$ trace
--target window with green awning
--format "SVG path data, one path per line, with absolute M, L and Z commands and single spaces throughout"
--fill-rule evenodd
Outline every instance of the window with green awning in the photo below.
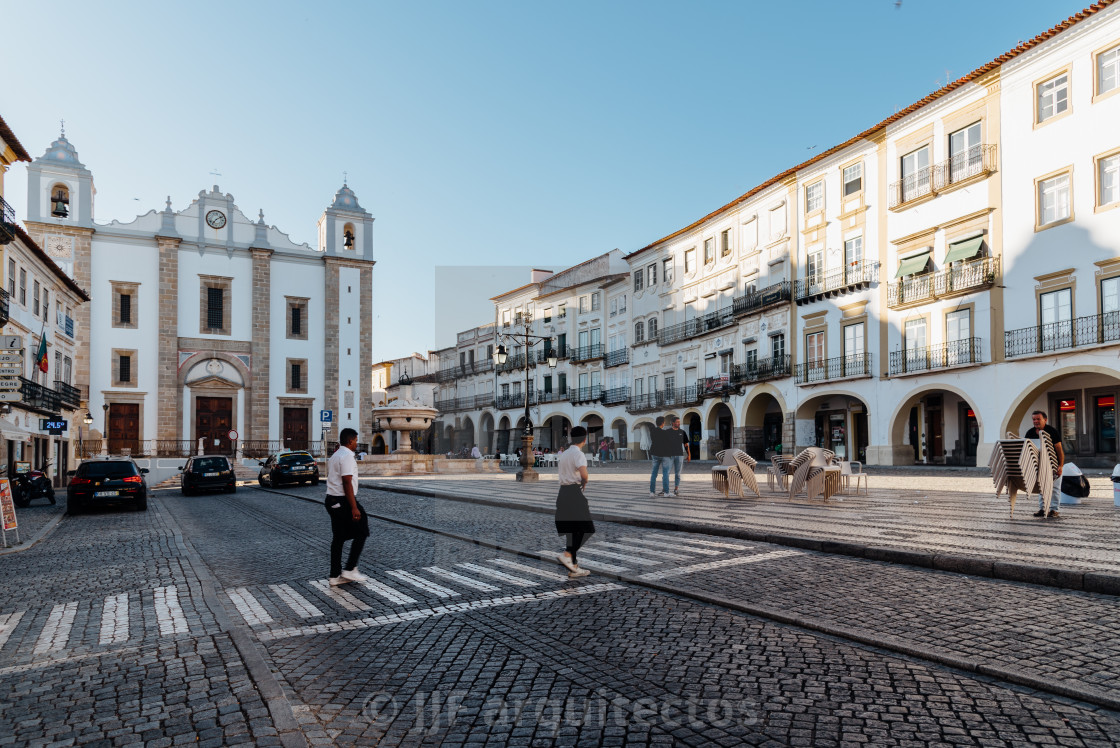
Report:
M 927 250 L 923 252 L 904 259 L 900 263 L 896 278 L 901 278 L 917 274 L 926 270 L 932 250 Z
M 945 258 L 945 264 L 973 259 L 980 253 L 984 241 L 983 237 L 977 237 L 951 244 Z

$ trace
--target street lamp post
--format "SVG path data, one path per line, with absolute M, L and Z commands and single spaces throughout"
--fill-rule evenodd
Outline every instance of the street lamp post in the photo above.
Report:
M 557 356 L 555 350 L 551 345 L 552 337 L 531 335 L 532 315 L 527 313 L 522 317 L 523 331 L 520 335 L 512 334 L 498 333 L 499 341 L 504 340 L 517 341 L 520 337 L 524 342 L 524 357 L 523 366 L 525 374 L 524 405 L 524 427 L 522 433 L 522 454 L 520 460 L 521 468 L 516 475 L 516 480 L 522 482 L 535 482 L 539 480 L 539 475 L 533 468 L 534 458 L 532 449 L 533 439 L 533 426 L 530 413 L 529 382 L 529 366 L 532 349 L 538 342 L 547 341 L 551 344 L 547 347 L 547 362 L 550 368 L 555 368 L 557 364 Z M 501 365 L 507 362 L 508 356 L 505 346 L 500 343 L 494 356 L 496 364 Z

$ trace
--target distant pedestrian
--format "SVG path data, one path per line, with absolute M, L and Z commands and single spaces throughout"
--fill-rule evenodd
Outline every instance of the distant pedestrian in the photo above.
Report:
M 566 536 L 566 550 L 557 556 L 559 562 L 569 570 L 569 579 L 587 576 L 590 572 L 578 566 L 577 553 L 587 536 L 595 532 L 587 500 L 583 492 L 588 482 L 587 460 L 582 448 L 586 441 L 587 433 L 585 428 L 576 425 L 570 432 L 571 448 L 564 449 L 558 461 L 558 476 L 560 487 L 556 502 L 555 524 L 558 534 Z
M 330 569 L 329 582 L 332 587 L 354 581 L 359 582 L 366 581 L 367 577 L 356 569 L 366 539 L 369 535 L 368 520 L 365 510 L 356 500 L 357 468 L 354 451 L 357 445 L 357 431 L 347 427 L 340 432 L 339 447 L 329 459 L 327 465 L 327 491 L 325 505 L 331 520 L 332 538 L 330 549 Z M 351 540 L 350 552 L 345 568 L 342 567 L 341 557 L 344 543 Z
M 481 459 L 482 455 L 477 445 L 473 445 L 471 449 L 470 457 L 476 459 Z
M 664 416 L 657 416 L 656 421 L 656 426 L 648 431 L 651 439 L 650 453 L 653 464 L 651 473 L 649 490 L 651 497 L 669 496 L 669 471 L 671 464 L 670 458 L 675 454 L 673 447 L 668 440 L 668 436 L 663 427 L 666 420 Z M 658 470 L 662 471 L 662 493 L 656 493 L 656 482 Z
M 1062 466 L 1064 462 L 1064 451 L 1060 434 L 1057 429 L 1047 424 L 1047 414 L 1042 411 L 1033 411 L 1032 416 L 1033 427 L 1027 431 L 1025 437 L 1029 439 L 1041 439 L 1040 431 L 1046 432 L 1052 440 L 1058 459 L 1058 466 L 1054 474 L 1055 478 L 1052 492 L 1051 507 L 1048 515 L 1046 514 L 1043 495 L 1039 494 L 1039 509 L 1033 516 L 1056 518 L 1060 517 L 1059 511 L 1061 495 L 1060 477 Z M 1051 466 L 1044 464 L 1039 469 L 1045 469 Z
M 680 429 L 681 421 L 679 417 L 673 416 L 672 426 L 668 433 L 672 436 L 671 442 L 675 442 L 676 452 L 671 458 L 675 477 L 673 492 L 674 496 L 679 496 L 679 488 L 684 460 L 691 461 L 688 434 Z
M 601 462 L 607 462 L 609 458 L 609 440 L 607 437 L 603 437 L 600 442 L 599 445 L 600 458 Z

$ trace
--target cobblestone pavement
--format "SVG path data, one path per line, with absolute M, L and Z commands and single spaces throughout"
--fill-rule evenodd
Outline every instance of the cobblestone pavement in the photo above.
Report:
M 1116 618 L 1115 598 L 985 580 L 977 590 L 955 575 L 692 534 L 651 532 L 603 522 L 584 559 L 588 567 L 649 580 L 643 586 L 603 574 L 568 581 L 559 565 L 379 519 L 361 564 L 370 581 L 332 589 L 324 583 L 329 527 L 316 489 L 292 489 L 278 494 L 243 487 L 236 495 L 184 497 L 157 492 L 145 513 L 111 510 L 67 518 L 35 548 L 0 559 L 0 745 L 92 744 L 535 745 L 1112 745 L 1120 733 L 1120 714 L 1091 704 L 771 620 L 647 585 L 679 585 L 681 590 L 806 611 L 877 632 L 877 621 L 904 636 L 956 622 L 957 633 L 941 630 L 931 647 L 967 643 L 978 656 L 1004 657 L 1001 638 L 1045 639 L 1053 605 L 1070 606 L 1095 643 L 1069 648 L 1067 663 L 1053 656 L 1054 672 L 1070 680 L 1082 676 L 1084 653 L 1095 648 L 1097 670 L 1115 672 L 1114 643 L 1097 636 Z M 372 513 L 395 513 L 398 519 L 550 553 L 560 545 L 540 513 L 362 490 L 362 500 Z M 1037 610 L 1033 626 L 1017 608 Z M 947 617 L 929 619 L 940 604 Z M 988 622 L 988 638 L 974 636 Z
M 681 497 L 649 498 L 649 464 L 633 462 L 620 467 L 592 468 L 588 494 L 593 512 L 613 517 L 686 523 L 692 526 L 754 531 L 912 551 L 957 554 L 1074 570 L 1120 573 L 1120 509 L 1113 506 L 1111 481 L 1105 476 L 1089 476 L 1093 493 L 1078 506 L 1063 506 L 1060 520 L 1036 520 L 1037 498 L 1019 497 L 1012 519 L 1006 494 L 997 499 L 986 471 L 954 469 L 871 469 L 869 495 L 838 495 L 827 502 L 768 491 L 765 474 L 758 475 L 761 497 L 726 499 L 710 485 L 710 463 L 689 464 L 682 478 Z M 363 485 L 424 492 L 551 511 L 556 493 L 555 468 L 544 468 L 538 484 L 517 484 L 510 473 L 363 478 Z
M 8 548 L 0 548 L 0 555 L 20 551 L 27 548 L 49 525 L 59 520 L 65 511 L 66 499 L 65 489 L 56 489 L 56 504 L 50 505 L 46 499 L 36 498 L 29 507 L 15 507 L 18 529 L 19 543 L 16 542 L 16 534 L 13 530 L 7 533 Z

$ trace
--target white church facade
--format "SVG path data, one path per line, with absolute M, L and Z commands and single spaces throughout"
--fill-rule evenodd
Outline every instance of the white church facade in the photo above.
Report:
M 63 135 L 28 166 L 28 232 L 93 300 L 78 310 L 81 341 L 75 363 L 75 381 L 89 384 L 82 397 L 108 452 L 171 457 L 193 452 L 263 454 L 283 448 L 310 448 L 317 442 L 335 440 L 341 428 L 354 427 L 366 442 L 370 434 L 373 219 L 345 184 L 318 221 L 317 247 L 296 243 L 274 226 L 245 215 L 229 194 L 214 186 L 177 211 L 170 203 L 125 222 L 95 223 L 93 174 L 80 163 L 75 148 Z M 332 421 L 322 424 L 320 413 L 331 410 Z

